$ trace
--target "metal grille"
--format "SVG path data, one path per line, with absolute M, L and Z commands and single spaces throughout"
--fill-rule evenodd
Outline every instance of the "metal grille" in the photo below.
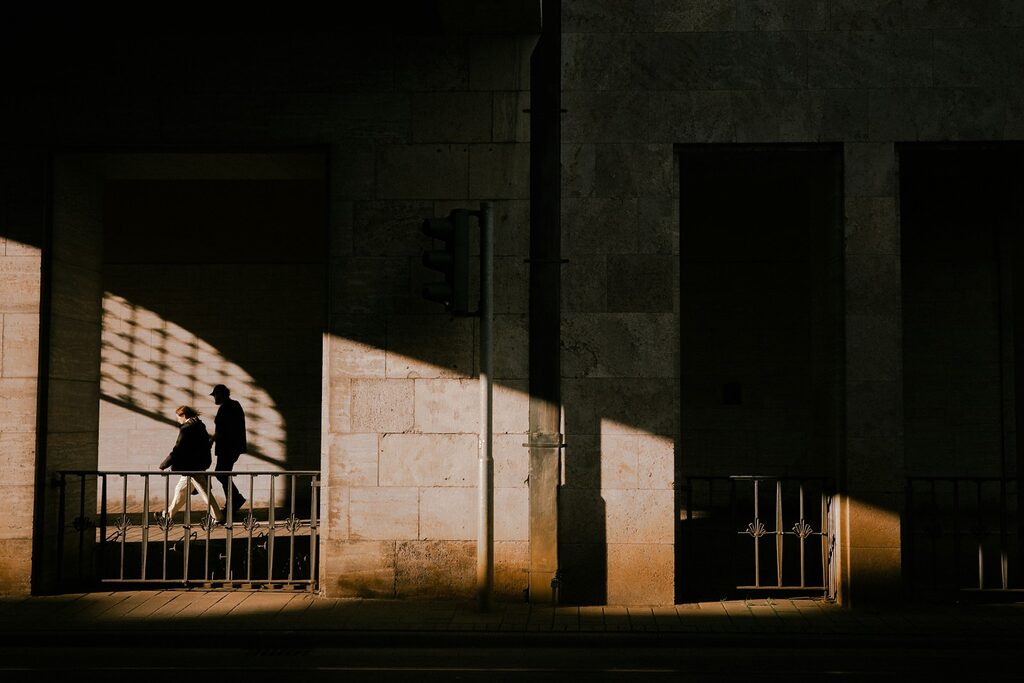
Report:
M 299 587 L 315 590 L 317 577 L 319 471 L 188 472 L 106 471 L 59 471 L 54 482 L 59 490 L 57 554 L 58 580 L 63 587 L 87 588 L 97 584 L 133 584 L 192 587 L 205 586 L 260 588 Z M 247 501 L 241 510 L 222 510 L 226 519 L 220 524 L 199 497 L 185 493 L 183 509 L 169 518 L 163 514 L 182 474 L 200 482 L 218 501 L 224 498 L 217 478 L 229 477 Z
M 1019 478 L 981 477 L 910 477 L 907 482 L 903 536 L 905 581 L 910 592 L 920 597 L 969 591 L 990 592 L 1024 590 L 1024 573 L 1021 569 L 1021 541 L 1024 518 L 1019 499 L 1020 483 Z
M 790 478 L 767 476 L 738 475 L 734 476 L 692 476 L 684 478 L 684 498 L 681 512 L 682 588 L 684 599 L 724 598 L 752 592 L 819 593 L 831 599 L 835 597 L 836 577 L 833 559 L 835 546 L 833 498 L 826 480 L 821 478 Z

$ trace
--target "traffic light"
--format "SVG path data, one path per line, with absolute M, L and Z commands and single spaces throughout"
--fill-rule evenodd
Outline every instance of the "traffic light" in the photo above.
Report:
M 426 218 L 423 222 L 420 231 L 436 240 L 443 240 L 444 249 L 423 251 L 422 262 L 427 268 L 444 273 L 444 280 L 427 284 L 423 290 L 423 296 L 428 300 L 442 303 L 447 311 L 456 314 L 465 314 L 469 312 L 469 241 L 468 226 L 469 212 L 464 209 L 456 209 L 451 211 L 447 217 Z

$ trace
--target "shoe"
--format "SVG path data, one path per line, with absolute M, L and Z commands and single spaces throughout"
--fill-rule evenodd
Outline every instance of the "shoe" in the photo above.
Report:
M 246 500 L 243 496 L 239 495 L 234 499 L 232 508 L 232 512 L 235 513 L 239 512 L 246 502 Z

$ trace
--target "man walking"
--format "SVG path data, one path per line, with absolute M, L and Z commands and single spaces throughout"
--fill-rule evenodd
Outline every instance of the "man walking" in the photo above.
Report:
M 222 384 L 216 384 L 210 394 L 219 407 L 214 421 L 215 429 L 209 440 L 215 445 L 216 463 L 215 472 L 230 472 L 239 456 L 247 451 L 244 413 L 238 401 L 231 399 L 229 389 Z M 246 501 L 235 485 L 230 475 L 222 475 L 217 477 L 223 488 L 225 496 L 225 509 L 229 508 L 236 514 Z

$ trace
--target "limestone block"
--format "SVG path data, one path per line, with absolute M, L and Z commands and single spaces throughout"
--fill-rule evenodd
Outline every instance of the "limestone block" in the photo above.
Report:
M 349 507 L 350 489 L 343 485 L 329 485 L 321 488 L 323 499 L 323 507 L 327 508 L 322 512 L 323 518 L 322 537 L 331 540 L 348 540 L 349 534 Z
M 28 596 L 31 592 L 32 539 L 11 539 L 9 540 L 0 540 L 0 594 L 7 596 Z
M 678 182 L 674 172 L 674 156 L 673 146 L 668 144 L 634 144 L 630 145 L 602 144 L 597 146 L 595 161 L 595 175 L 594 190 L 596 195 L 602 197 L 619 197 L 674 196 L 678 194 Z
M 673 314 L 649 314 L 616 313 L 612 314 L 563 314 L 562 371 L 564 377 L 669 377 L 674 375 L 676 366 L 678 318 Z
M 563 94 L 562 105 L 567 111 L 562 120 L 562 142 L 567 143 L 600 143 L 612 140 L 619 142 L 644 142 L 649 140 L 651 129 L 649 122 L 651 115 L 650 94 L 615 91 L 569 91 Z
M 806 87 L 808 49 L 807 32 L 757 31 L 711 33 L 658 33 L 646 35 L 636 46 L 637 72 L 635 77 L 640 88 L 652 90 L 738 90 Z
M 625 435 L 610 435 L 601 439 L 600 470 L 600 486 L 602 490 L 611 489 L 638 489 L 638 437 Z
M 845 168 L 845 190 L 847 196 L 876 197 L 892 197 L 895 191 L 895 152 L 892 143 L 847 143 L 844 148 Z
M 675 444 L 673 439 L 667 437 L 647 436 L 639 436 L 638 441 L 638 460 L 637 465 L 638 485 L 640 489 L 674 489 L 675 477 Z
M 607 551 L 607 605 L 670 605 L 674 603 L 674 548 L 672 544 L 609 543 Z
M 530 142 L 530 119 L 528 111 L 530 107 L 530 93 L 526 91 L 513 91 L 507 92 L 497 91 L 493 93 L 492 107 L 493 116 L 491 124 L 491 137 L 494 142 Z
M 98 438 L 95 432 L 71 432 L 69 433 L 52 433 L 47 436 L 47 445 L 46 462 L 48 471 L 71 470 L 93 470 L 97 469 Z M 154 464 L 144 458 L 137 462 L 138 469 L 155 469 L 159 461 Z
M 931 78 L 932 63 L 929 45 L 930 35 L 924 32 L 859 32 L 823 32 L 810 34 L 809 45 L 808 85 L 812 88 L 877 88 L 909 86 L 926 86 Z
M 527 443 L 527 437 L 523 434 L 497 434 L 493 436 L 492 455 L 494 462 L 494 486 L 500 488 L 526 487 L 527 483 L 529 467 L 529 451 L 523 444 Z
M 101 341 L 98 320 L 81 320 L 54 315 L 50 322 L 50 377 L 66 379 L 98 381 L 100 372 L 99 362 Z
M 493 394 L 492 399 L 492 429 L 494 434 L 510 433 L 523 434 L 529 431 L 529 393 L 527 380 L 506 380 L 492 385 Z
M 895 436 L 901 431 L 902 419 L 902 394 L 900 381 L 848 381 L 847 390 L 846 418 L 848 436 Z
M 603 466 L 601 436 L 592 434 L 568 434 L 565 438 L 565 448 L 563 454 L 563 488 L 574 488 L 587 489 L 593 491 L 599 490 L 603 484 Z
M 352 414 L 351 409 L 352 391 L 351 380 L 345 379 L 329 378 L 328 418 L 329 428 L 332 433 L 342 433 L 352 431 Z
M 736 141 L 738 120 L 733 109 L 737 100 L 734 91 L 703 90 L 699 91 L 658 91 L 652 94 L 652 115 L 650 140 L 664 143 L 675 142 L 684 143 L 716 143 Z
M 525 143 L 470 144 L 469 153 L 469 195 L 475 197 L 514 199 L 528 199 L 530 194 L 529 181 L 529 144 Z
M 500 600 L 519 601 L 523 599 L 529 583 L 528 573 L 529 565 L 529 542 L 494 542 L 494 597 Z
M 607 312 L 607 257 L 603 255 L 578 255 L 562 266 L 561 306 L 564 313 Z
M 637 252 L 637 199 L 562 199 L 563 241 L 563 256 L 570 258 L 570 264 L 577 256 L 585 254 L 632 253 Z
M 816 31 L 827 30 L 829 22 L 829 0 L 752 0 L 737 4 L 736 30 L 785 31 Z
M 474 540 L 477 536 L 477 492 L 476 488 L 447 486 L 435 488 L 426 488 L 420 491 L 420 519 L 419 538 L 426 540 Z
M 0 378 L 0 432 L 34 432 L 36 427 L 36 402 L 37 380 L 33 378 Z
M 530 200 L 521 200 L 511 199 L 494 201 L 492 205 L 494 227 L 494 252 L 496 257 L 505 256 L 525 257 L 529 252 L 530 228 Z
M 415 597 L 468 597 L 475 588 L 475 543 L 467 541 L 406 541 L 397 544 L 396 574 L 395 579 L 396 597 L 402 598 Z
M 412 94 L 412 142 L 417 143 L 454 143 L 487 142 L 491 141 L 492 119 L 492 96 L 490 92 L 423 92 Z
M 899 253 L 899 229 L 895 197 L 847 197 L 845 203 L 846 220 L 845 225 L 846 253 L 877 254 L 892 254 Z
M 33 528 L 34 500 L 35 486 L 31 484 L 25 485 L 10 485 L 4 484 L 0 489 L 0 494 L 4 502 L 4 514 L 0 516 L 0 541 L 16 539 L 31 539 Z
M 436 35 L 406 35 L 393 45 L 397 52 L 393 57 L 395 65 L 394 86 L 398 91 L 463 91 L 467 89 L 469 72 L 469 38 L 463 35 L 455 35 L 449 40 L 437 40 Z
M 842 31 L 868 31 L 891 30 L 903 28 L 909 25 L 908 8 L 902 3 L 894 3 L 887 0 L 833 0 L 831 10 L 831 29 Z
M 1016 79 L 1018 74 L 1008 72 L 1010 65 L 1006 58 L 1006 54 L 1011 54 L 1015 44 L 1019 42 L 1019 36 L 1004 31 L 982 30 L 955 30 L 930 32 L 933 37 L 934 73 L 933 85 L 940 87 L 964 87 L 997 86 L 1006 82 L 1008 77 Z
M 409 487 L 404 488 L 392 487 L 354 487 L 350 489 L 349 510 L 350 538 L 354 540 L 379 540 L 412 539 L 418 537 L 418 489 Z
M 322 563 L 321 584 L 327 597 L 393 598 L 395 577 L 395 542 L 327 540 L 321 542 L 321 555 Z
M 414 424 L 414 381 L 398 379 L 374 380 L 352 380 L 352 403 L 351 416 L 352 430 L 358 432 L 403 432 L 412 429 Z
M 451 144 L 421 144 L 415 145 L 398 144 L 394 145 L 383 145 L 378 148 L 377 165 L 377 198 L 411 199 L 454 198 L 465 198 L 469 182 L 470 154 L 467 145 Z
M 566 143 L 561 145 L 561 180 L 563 199 L 563 205 L 566 198 L 593 197 L 596 171 L 597 146 L 593 144 Z
M 458 318 L 434 315 L 396 315 L 388 318 L 387 357 L 387 376 L 397 378 L 431 378 L 464 377 L 472 373 L 474 353 L 473 321 L 469 318 Z
M 375 146 L 371 141 L 348 141 L 342 146 L 333 146 L 331 152 L 331 194 L 333 199 L 368 199 L 374 196 L 376 159 Z M 332 240 L 336 237 L 339 233 L 333 233 Z
M 528 318 L 523 315 L 495 315 L 493 323 L 493 378 L 500 381 L 504 380 L 527 379 L 529 375 L 528 360 L 529 351 Z M 473 371 L 479 374 L 479 365 Z
M 589 434 L 635 434 L 644 432 L 661 435 L 675 435 L 678 422 L 678 381 L 674 379 L 648 378 L 588 378 L 588 379 L 563 379 L 563 402 L 566 412 L 565 422 L 568 430 L 572 424 L 572 433 Z
M 681 3 L 670 0 L 656 0 L 654 6 L 654 30 L 660 32 L 721 31 L 735 30 L 737 7 L 735 3 L 729 0 L 708 0 L 698 3 Z
M 638 248 L 641 254 L 666 254 L 679 255 L 679 201 L 674 198 L 645 197 L 638 200 Z
M 898 255 L 887 254 L 877 255 L 866 255 L 852 254 L 846 256 L 846 310 L 848 315 L 860 314 L 873 315 L 897 315 L 900 311 L 901 303 L 899 294 L 901 283 L 901 268 Z
M 430 239 L 420 232 L 422 221 L 433 214 L 432 202 L 388 200 L 389 201 L 360 201 L 355 203 L 353 219 L 353 250 L 356 255 L 365 256 L 418 256 L 423 249 L 430 246 Z
M 473 485 L 477 479 L 478 437 L 474 434 L 383 434 L 380 441 L 379 482 L 383 486 L 435 486 L 444 487 Z
M 479 422 L 479 383 L 475 380 L 441 379 L 415 379 L 415 431 L 431 433 L 477 433 Z
M 354 216 L 355 202 L 350 199 L 344 199 L 336 185 L 331 185 L 334 195 L 330 201 L 329 216 L 329 253 L 331 260 L 353 255 L 353 248 Z M 372 188 L 365 196 L 372 196 Z
M 635 81 L 632 57 L 635 51 L 636 41 L 633 35 L 614 33 L 602 34 L 567 33 L 562 35 L 562 86 L 564 91 L 583 90 L 626 90 L 635 87 Z
M 641 32 L 653 30 L 654 24 L 655 8 L 665 14 L 666 3 L 657 3 L 653 4 L 629 2 L 619 3 L 606 3 L 599 0 L 571 0 L 562 4 L 562 28 L 565 33 L 594 33 Z
M 633 312 L 671 312 L 673 303 L 673 293 L 678 287 L 678 257 L 671 255 L 644 254 L 640 255 L 613 254 L 608 257 L 608 305 L 610 311 Z
M 397 303 L 407 300 L 412 292 L 410 285 L 413 270 L 408 257 L 356 257 L 342 258 L 331 264 L 331 317 L 355 315 L 378 314 L 391 310 Z
M 57 262 L 53 265 L 51 315 L 57 318 L 71 318 L 87 321 L 100 322 L 102 315 L 102 288 L 99 271 L 91 268 L 80 267 L 63 262 Z M 140 327 L 147 321 L 139 321 Z
M 38 314 L 40 307 L 40 259 L 38 255 L 31 256 L 6 256 L 0 259 L 0 314 Z
M 902 583 L 901 552 L 899 547 L 887 547 L 883 548 L 854 546 L 843 548 L 846 576 L 842 578 L 843 586 L 841 599 L 844 605 L 854 606 L 891 604 L 900 598 Z
M 133 429 L 127 433 L 127 456 L 132 465 L 132 469 L 156 469 L 173 447 L 176 441 L 178 431 L 175 427 L 168 425 L 143 429 Z
M 846 364 L 848 377 L 866 380 L 899 380 L 902 363 L 902 341 L 900 327 L 900 321 L 896 316 L 855 314 L 846 316 Z
M 529 491 L 525 488 L 495 488 L 493 503 L 494 522 L 493 537 L 495 541 L 529 541 Z M 476 496 L 477 489 L 471 489 Z M 475 533 L 476 524 L 472 526 Z
M 607 506 L 607 542 L 612 543 L 672 543 L 674 538 L 674 493 L 670 490 L 637 490 L 603 489 L 602 494 Z
M 329 459 L 327 477 L 327 484 L 332 487 L 357 486 L 376 486 L 378 482 L 378 434 L 332 434 L 328 437 Z
M 34 480 L 36 445 L 36 435 L 31 432 L 16 432 L 0 431 L 0 471 L 4 472 L 4 484 L 12 486 L 28 486 L 33 484 Z
M 0 353 L 0 377 L 34 377 L 38 376 L 39 358 L 39 343 L 40 323 L 38 314 L 0 314 L 0 338 L 2 338 L 2 353 Z
M 871 501 L 871 510 L 862 510 L 860 520 L 855 520 L 851 517 L 851 534 L 854 524 L 870 527 L 867 537 L 855 533 L 856 543 L 863 545 L 884 545 L 865 539 L 891 537 L 891 530 L 884 533 L 880 530 L 895 522 L 898 528 L 898 515 L 886 521 L 889 516 L 899 509 L 895 494 L 902 491 L 906 485 L 904 455 L 894 440 L 888 437 L 868 436 L 864 437 L 849 437 L 846 441 L 846 472 L 848 488 L 861 504 Z M 929 466 L 929 471 L 949 471 L 932 469 L 938 464 L 933 461 Z M 978 457 L 978 452 L 972 449 L 972 455 Z
M 354 316 L 339 320 L 332 320 L 332 333 L 329 338 L 329 371 L 331 379 L 350 378 L 380 378 L 385 376 L 386 368 L 385 331 L 383 318 L 372 318 L 364 316 Z
M 109 470 L 129 470 L 136 469 L 140 462 L 131 460 L 128 445 L 129 429 L 106 429 L 101 415 L 100 427 L 98 436 L 97 455 L 97 462 L 100 469 Z M 143 469 L 155 468 L 159 463 L 151 463 L 143 466 Z
M 524 315 L 528 312 L 529 290 L 529 264 L 525 262 L 523 256 L 495 256 L 494 261 L 494 298 L 493 303 L 495 316 L 510 315 Z M 496 344 L 500 341 L 500 336 L 496 338 Z
M 495 91 L 506 90 L 528 90 L 530 77 L 530 60 L 537 38 L 531 35 L 509 34 L 510 35 L 492 34 L 471 36 L 469 46 L 469 86 L 471 90 Z

